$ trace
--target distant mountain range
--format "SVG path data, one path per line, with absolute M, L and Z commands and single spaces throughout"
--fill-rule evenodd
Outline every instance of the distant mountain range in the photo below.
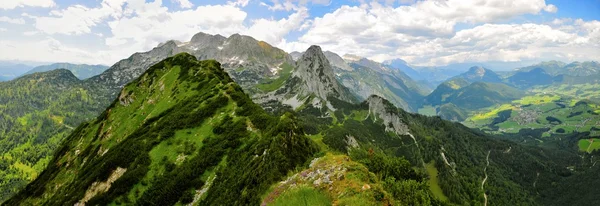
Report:
M 28 65 L 23 64 L 19 64 L 7 62 L 1 62 L 0 60 L 0 81 L 6 81 L 11 80 L 19 76 L 28 71 L 33 67 Z
M 66 63 L 56 63 L 48 65 L 37 66 L 23 74 L 22 76 L 40 72 L 44 72 L 53 70 L 58 69 L 66 69 L 72 72 L 77 78 L 82 79 L 86 79 L 96 75 L 100 74 L 106 70 L 109 66 L 99 65 L 76 64 Z

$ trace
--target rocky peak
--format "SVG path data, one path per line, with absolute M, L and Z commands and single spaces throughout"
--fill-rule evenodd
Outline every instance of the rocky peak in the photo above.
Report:
M 349 71 L 353 71 L 353 68 L 348 65 L 344 60 L 344 59 L 337 54 L 329 51 L 325 51 L 324 54 L 334 69 L 339 69 Z
M 301 96 L 307 96 L 313 93 L 322 99 L 326 100 L 328 96 L 332 96 L 342 100 L 351 101 L 353 99 L 345 89 L 337 81 L 330 63 L 319 46 L 313 45 L 306 51 L 298 61 L 293 76 L 300 78 L 303 82 Z
M 386 131 L 390 131 L 395 133 L 399 135 L 408 135 L 410 130 L 406 124 L 402 120 L 394 106 L 387 100 L 379 96 L 375 95 L 371 95 L 365 102 L 369 105 L 369 116 L 373 115 L 372 116 L 375 121 L 382 120 L 386 127 Z

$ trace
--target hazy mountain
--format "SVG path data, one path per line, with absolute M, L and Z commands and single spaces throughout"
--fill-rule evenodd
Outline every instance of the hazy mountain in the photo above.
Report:
M 297 61 L 303 54 L 303 53 L 296 51 L 292 52 L 291 51 L 290 55 L 294 61 Z
M 58 69 L 66 69 L 72 72 L 77 78 L 82 79 L 86 79 L 96 75 L 100 74 L 105 71 L 109 67 L 102 65 L 93 65 L 81 64 L 59 63 L 53 63 L 55 64 L 39 66 L 35 67 L 22 75 L 26 75 L 40 72 L 44 72 L 53 70 Z
M 28 65 L 15 63 L 7 62 L 0 61 L 0 81 L 6 81 L 11 80 L 21 75 L 31 69 L 33 67 Z
M 526 71 L 520 71 L 511 76 L 507 78 L 508 82 L 518 87 L 523 89 L 533 87 L 533 86 L 548 85 L 552 84 L 554 77 L 547 73 L 543 68 L 537 68 L 532 70 Z
M 423 96 L 428 93 L 428 89 L 424 87 L 419 83 L 415 81 L 403 72 L 372 60 L 354 55 L 346 54 L 343 58 L 346 63 L 352 68 L 352 70 L 342 69 L 336 70 L 337 79 L 352 92 L 363 99 L 365 99 L 374 94 L 387 98 L 399 107 L 409 111 L 415 111 L 421 103 Z M 334 53 L 330 53 L 331 59 L 340 57 Z
M 578 62 L 574 62 L 567 64 L 563 62 L 557 61 L 548 61 L 546 62 L 542 62 L 538 64 L 533 65 L 516 69 L 516 71 L 529 71 L 537 68 L 541 68 L 549 74 L 553 76 L 563 75 L 576 76 L 587 76 L 591 75 L 600 74 L 600 63 L 594 61 Z
M 525 92 L 502 83 L 498 83 L 478 82 L 470 83 L 463 78 L 455 78 L 441 84 L 430 94 L 425 98 L 424 105 L 431 105 L 437 108 L 436 113 L 446 119 L 457 121 L 462 121 L 466 119 L 468 114 L 473 111 L 498 104 L 509 102 L 520 98 L 524 96 Z
M 350 66 L 348 64 L 344 59 L 335 53 L 329 51 L 325 51 L 324 54 L 330 63 L 334 70 L 344 70 L 339 72 L 349 71 L 353 71 L 353 68 Z
M 457 106 L 464 109 L 471 110 L 480 109 L 486 107 L 492 106 L 499 103 L 509 102 L 520 98 L 526 94 L 520 90 L 501 83 L 496 83 L 476 82 L 464 87 L 463 87 L 448 97 L 445 102 L 452 103 Z
M 419 80 L 423 80 L 428 79 L 425 77 L 418 71 L 409 66 L 408 66 L 407 62 L 401 59 L 392 59 L 394 60 L 390 60 L 383 62 L 383 64 L 393 68 L 398 69 L 403 72 L 411 78 L 418 81 Z
M 502 82 L 502 80 L 500 76 L 493 71 L 482 67 L 476 66 L 469 68 L 469 70 L 468 71 L 457 76 L 458 77 L 465 79 L 468 83 L 479 82 L 498 83 Z

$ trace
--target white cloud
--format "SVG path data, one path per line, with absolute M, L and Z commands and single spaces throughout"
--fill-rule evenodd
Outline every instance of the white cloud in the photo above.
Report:
M 3 0 L 1 1 L 0 2 L 0 9 L 4 9 L 6 10 L 10 9 L 14 9 L 18 7 L 47 7 L 45 8 L 53 7 L 56 5 L 53 0 Z
M 0 40 L 0 56 L 4 60 L 30 60 L 42 62 L 55 62 L 60 61 L 76 63 L 106 64 L 110 53 L 105 51 L 88 51 L 83 49 L 75 48 L 63 44 L 59 41 L 52 38 L 47 38 L 39 41 L 10 41 Z
M 22 18 L 15 18 L 15 19 L 8 17 L 4 16 L 0 16 L 0 22 L 4 22 L 14 24 L 25 24 L 25 20 Z
M 544 11 L 551 13 L 555 13 L 559 10 L 558 9 L 555 5 L 550 4 L 548 5 L 544 8 Z
M 0 32 L 3 32 L 8 31 L 6 28 L 0 28 Z
M 35 35 L 39 33 L 38 31 L 27 31 L 29 32 L 24 32 L 23 35 L 27 36 L 31 36 Z
M 187 41 L 195 34 L 201 31 L 208 33 L 218 33 L 224 35 L 228 35 L 245 30 L 243 23 L 246 18 L 247 14 L 243 11 L 236 7 L 228 5 L 217 5 L 199 6 L 193 10 L 189 10 L 170 12 L 165 8 L 158 5 L 155 7 L 147 9 L 153 12 L 135 12 L 137 15 L 114 20 L 108 22 L 112 35 L 106 39 L 107 46 L 115 46 L 127 43 L 135 44 L 137 48 L 142 50 L 151 48 L 164 41 L 174 39 Z M 213 18 L 218 15 L 220 18 Z
M 234 6 L 238 6 L 243 7 L 247 6 L 250 0 L 236 0 L 234 1 L 230 1 L 226 3 L 229 5 Z
M 188 8 L 192 8 L 193 6 L 193 4 L 188 0 L 170 0 L 173 2 L 179 4 L 181 8 L 185 9 Z
M 254 20 L 252 25 L 247 31 L 242 33 L 252 36 L 257 39 L 265 41 L 275 45 L 282 43 L 283 37 L 292 31 L 297 29 L 301 27 L 305 19 L 309 17 L 308 10 L 305 8 L 301 8 L 287 18 L 279 20 L 272 20 L 262 19 Z
M 22 16 L 35 20 L 35 27 L 41 33 L 25 32 L 29 35 L 43 36 L 39 33 L 52 35 L 57 34 L 73 35 L 88 34 L 103 40 L 104 44 L 99 46 L 106 49 L 87 49 L 83 46 L 62 44 L 58 39 L 48 37 L 37 45 L 26 42 L 4 40 L 0 46 L 1 51 L 12 50 L 6 47 L 24 44 L 25 46 L 38 51 L 36 55 L 27 54 L 24 50 L 13 50 L 14 54 L 0 54 L 1 59 L 11 58 L 20 59 L 28 57 L 40 61 L 55 60 L 111 64 L 136 52 L 146 51 L 161 43 L 171 39 L 183 41 L 188 41 L 195 33 L 202 32 L 227 36 L 236 33 L 247 34 L 274 45 L 287 42 L 284 37 L 290 32 L 300 28 L 309 15 L 305 8 L 298 8 L 286 18 L 276 19 L 270 19 L 264 18 L 251 20 L 247 19 L 247 13 L 240 8 L 248 5 L 249 0 L 228 1 L 221 5 L 208 5 L 198 6 L 193 9 L 186 9 L 171 11 L 163 5 L 161 0 L 149 2 L 145 0 L 103 0 L 99 6 L 91 8 L 80 5 L 75 5 L 59 10 L 52 11 L 49 16 L 34 16 L 23 12 Z M 67 58 L 55 54 L 59 51 L 74 51 L 72 55 Z M 98 25 L 107 25 L 109 30 L 100 32 L 94 30 Z M 97 53 L 98 58 L 92 59 Z M 43 49 L 48 47 L 53 49 Z
M 319 44 L 325 49 L 341 53 L 351 53 L 382 60 L 401 57 L 413 64 L 428 65 L 436 65 L 467 61 L 516 61 L 529 58 L 559 56 L 569 51 L 575 53 L 572 58 L 597 58 L 597 52 L 581 43 L 588 43 L 596 37 L 595 23 L 582 24 L 577 28 L 562 27 L 553 28 L 547 25 L 539 24 L 496 24 L 526 14 L 538 14 L 543 11 L 548 12 L 557 12 L 557 7 L 542 0 L 517 0 L 513 1 L 495 0 L 488 1 L 478 0 L 474 1 L 452 0 L 443 1 L 433 0 L 417 1 L 412 5 L 393 7 L 388 5 L 396 1 L 376 1 L 358 6 L 343 6 L 301 26 L 308 31 L 295 42 L 287 42 L 281 46 L 287 49 L 302 48 L 312 44 Z M 483 25 L 456 32 L 455 27 L 458 23 L 467 24 Z M 565 19 L 552 21 L 556 26 L 569 21 Z M 575 48 L 584 48 L 584 52 L 578 52 Z M 583 27 L 590 28 L 582 31 Z
M 270 0 L 270 3 L 261 2 L 260 5 L 267 7 L 270 10 L 276 11 L 279 10 L 283 10 L 287 11 L 296 10 L 303 8 L 308 4 L 323 5 L 327 5 L 331 4 L 332 0 Z
M 57 34 L 76 35 L 90 33 L 92 28 L 111 16 L 117 18 L 123 15 L 123 8 L 122 6 L 125 2 L 125 0 L 104 0 L 99 8 L 90 8 L 80 5 L 71 6 L 63 10 L 55 10 L 50 12 L 51 16 L 41 16 L 43 17 L 33 16 L 26 13 L 22 15 L 35 19 L 35 27 L 42 32 L 49 34 Z M 135 1 L 129 1 L 129 4 L 135 4 L 137 0 Z

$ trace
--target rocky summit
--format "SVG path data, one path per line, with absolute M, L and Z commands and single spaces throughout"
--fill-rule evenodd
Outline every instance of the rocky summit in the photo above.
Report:
M 357 100 L 348 90 L 336 80 L 332 66 L 319 46 L 313 45 L 307 49 L 298 60 L 291 76 L 284 84 L 281 88 L 260 98 L 260 101 L 265 102 L 276 100 L 280 100 L 283 104 L 291 106 L 293 108 L 298 108 L 306 102 L 320 108 L 324 105 L 331 109 L 333 109 L 327 98 L 336 98 L 344 101 L 353 102 Z

